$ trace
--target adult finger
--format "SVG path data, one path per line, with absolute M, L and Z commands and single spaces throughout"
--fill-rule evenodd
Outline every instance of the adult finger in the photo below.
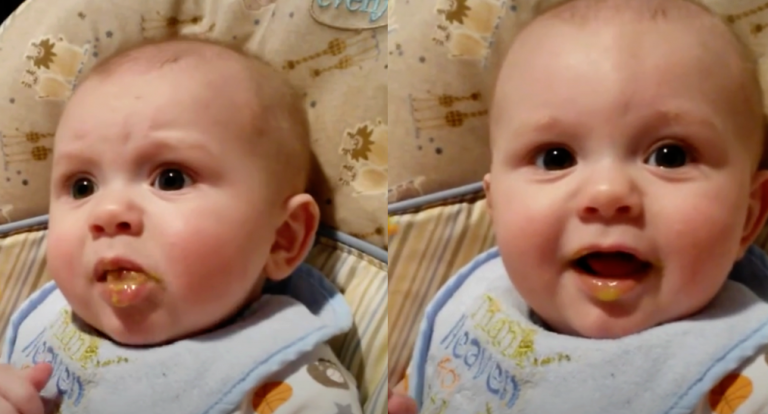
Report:
M 9 413 L 28 414 L 44 414 L 44 407 L 39 392 L 28 379 L 26 373 L 23 373 L 10 366 L 5 365 L 0 367 L 0 400 L 3 400 L 13 408 Z
M 416 402 L 411 398 L 404 395 L 398 394 L 394 394 L 388 401 L 388 414 L 417 414 L 417 410 Z
M 53 372 L 53 368 L 51 364 L 45 363 L 41 363 L 29 368 L 22 370 L 22 376 L 27 379 L 36 391 L 40 392 L 44 388 Z

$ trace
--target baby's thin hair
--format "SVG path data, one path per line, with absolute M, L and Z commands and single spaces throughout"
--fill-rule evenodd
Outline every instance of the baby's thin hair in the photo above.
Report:
M 761 114 L 761 157 L 758 164 L 758 169 L 768 169 L 768 117 L 765 113 L 763 91 L 759 76 L 757 56 L 741 37 L 735 32 L 726 18 L 716 12 L 699 0 L 531 0 L 531 7 L 519 7 L 515 30 L 498 37 L 495 51 L 500 54 L 498 58 L 490 60 L 490 74 L 484 87 L 489 105 L 493 104 L 496 84 L 504 61 L 516 38 L 535 21 L 543 16 L 570 23 L 580 25 L 593 23 L 595 19 L 602 17 L 617 17 L 621 13 L 625 13 L 628 9 L 632 11 L 632 17 L 640 16 L 650 22 L 664 22 L 677 17 L 690 15 L 690 9 L 678 5 L 683 4 L 693 5 L 721 23 L 731 36 L 744 69 L 743 73 L 749 83 L 755 86 L 748 88 L 755 93 L 750 99 L 754 101 L 755 110 Z

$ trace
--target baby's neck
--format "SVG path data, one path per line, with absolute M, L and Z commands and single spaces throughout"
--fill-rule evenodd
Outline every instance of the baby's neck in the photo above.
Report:
M 553 328 L 549 325 L 537 314 L 530 308 L 528 311 L 528 317 L 530 321 L 534 324 L 547 331 L 557 333 Z

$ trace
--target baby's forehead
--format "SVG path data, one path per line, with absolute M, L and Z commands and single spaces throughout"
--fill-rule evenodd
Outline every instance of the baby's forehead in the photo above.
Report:
M 84 101 L 103 99 L 104 95 L 124 97 L 135 94 L 135 99 L 151 100 L 170 99 L 183 108 L 201 102 L 214 106 L 240 107 L 234 114 L 255 120 L 262 111 L 285 102 L 273 98 L 280 89 L 282 80 L 279 73 L 260 60 L 224 46 L 204 41 L 180 39 L 145 44 L 117 53 L 96 65 L 79 82 L 67 107 L 76 107 Z
M 642 27 L 648 34 L 662 26 L 675 26 L 685 30 L 707 42 L 717 41 L 735 51 L 746 60 L 755 60 L 752 55 L 725 21 L 719 16 L 696 1 L 688 0 L 559 0 L 548 4 L 545 0 L 543 7 L 533 12 L 512 44 L 531 35 L 547 35 L 549 30 L 566 25 L 573 28 L 602 29 L 628 25 Z
M 611 38 L 615 45 L 610 48 L 585 50 L 596 55 L 608 51 L 619 51 L 623 54 L 632 53 L 633 43 L 651 37 L 663 48 L 684 48 L 679 55 L 694 58 L 708 66 L 714 58 L 717 62 L 713 69 L 735 75 L 733 86 L 745 89 L 751 103 L 758 103 L 762 114 L 762 93 L 757 67 L 757 60 L 753 53 L 731 28 L 724 19 L 695 0 L 558 0 L 554 4 L 537 11 L 533 15 L 513 39 L 503 65 L 519 66 L 528 64 L 532 54 L 552 53 L 551 49 L 545 52 L 541 48 L 542 43 L 556 44 L 558 36 L 566 36 L 562 30 L 575 30 L 584 33 L 595 33 L 596 38 L 586 34 L 585 39 Z M 663 31 L 671 36 L 685 38 L 689 41 L 665 41 L 655 34 Z M 586 40 L 578 46 L 589 49 L 594 46 Z M 629 33 L 628 37 L 618 37 L 615 33 Z M 670 67 L 659 67 L 660 71 Z
M 693 0 L 556 0 L 538 2 L 538 9 L 534 10 L 534 16 L 566 20 L 573 22 L 587 23 L 595 20 L 628 18 L 633 20 L 640 19 L 652 21 L 661 21 L 679 19 L 716 18 L 715 14 L 708 10 L 703 4 Z
M 309 150 L 309 131 L 302 99 L 291 83 L 279 72 L 261 60 L 225 46 L 197 40 L 173 40 L 144 45 L 119 53 L 96 66 L 87 76 L 79 88 L 87 95 L 86 89 L 100 96 L 109 89 L 117 88 L 128 94 L 132 93 L 127 85 L 144 83 L 150 79 L 173 84 L 188 100 L 203 101 L 200 105 L 185 105 L 183 101 L 181 107 L 211 107 L 201 112 L 200 117 L 215 116 L 236 119 L 234 123 L 244 126 L 238 133 L 224 140 L 234 145 L 246 145 L 251 156 L 260 158 L 261 164 L 286 164 L 287 157 L 303 163 Z M 69 104 L 77 104 L 78 89 Z

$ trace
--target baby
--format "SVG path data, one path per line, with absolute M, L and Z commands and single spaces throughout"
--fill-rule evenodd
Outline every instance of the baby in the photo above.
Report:
M 311 162 L 308 125 L 301 99 L 281 75 L 259 61 L 209 42 L 178 39 L 139 46 L 100 63 L 79 86 L 65 108 L 56 133 L 50 200 L 47 265 L 54 281 L 32 296 L 12 318 L 0 370 L 0 413 L 32 414 L 55 413 L 361 413 L 355 382 L 324 342 L 349 330 L 353 320 L 342 296 L 315 270 L 301 264 L 312 244 L 319 217 L 318 206 L 306 190 Z
M 768 304 L 763 300 L 768 292 L 756 292 L 727 278 L 745 280 L 768 277 L 768 259 L 751 244 L 765 223 L 768 210 L 768 173 L 761 163 L 764 134 L 762 97 L 754 61 L 726 24 L 698 3 L 682 0 L 574 0 L 545 10 L 518 34 L 501 67 L 492 104 L 491 127 L 492 165 L 483 182 L 499 248 L 478 257 L 445 285 L 427 309 L 410 369 L 408 390 L 422 414 L 527 413 L 619 414 L 702 413 L 768 413 Z M 390 401 L 390 412 L 415 412 L 415 407 L 404 407 L 402 397 Z

